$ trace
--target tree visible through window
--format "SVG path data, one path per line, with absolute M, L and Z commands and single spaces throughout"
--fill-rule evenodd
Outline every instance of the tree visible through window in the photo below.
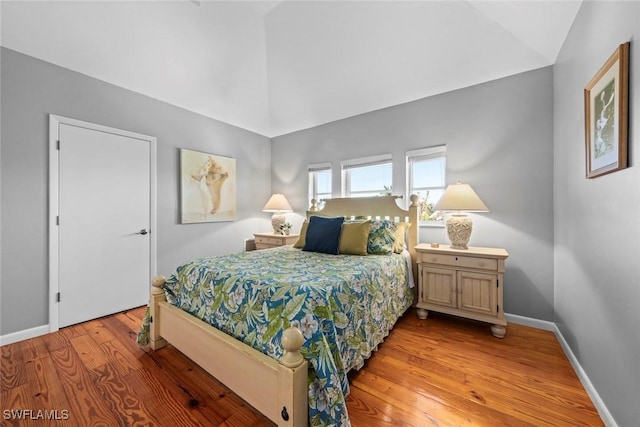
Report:
M 416 194 L 419 196 L 420 212 L 420 220 L 429 223 L 443 223 L 443 217 L 441 213 L 434 211 L 434 207 L 444 192 L 446 187 L 446 146 L 439 146 L 419 150 L 415 150 L 407 152 L 407 162 L 409 186 L 408 185 L 409 194 Z

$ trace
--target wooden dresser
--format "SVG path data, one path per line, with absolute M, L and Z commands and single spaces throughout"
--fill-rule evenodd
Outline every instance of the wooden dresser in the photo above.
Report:
M 283 235 L 271 233 L 255 233 L 254 235 L 256 250 L 271 248 L 286 245 L 291 245 L 296 243 L 299 237 L 299 234 L 295 234 Z
M 451 249 L 449 245 L 433 247 L 429 244 L 418 244 L 416 248 L 418 267 L 418 290 L 417 313 L 419 318 L 426 319 L 429 310 L 450 314 L 491 323 L 492 335 L 502 339 L 506 332 L 503 302 L 503 277 L 505 260 L 508 256 L 507 250 L 499 248 L 470 247 L 466 250 Z

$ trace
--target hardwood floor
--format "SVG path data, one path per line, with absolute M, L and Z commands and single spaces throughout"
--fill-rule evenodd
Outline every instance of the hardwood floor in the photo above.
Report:
M 602 426 L 602 422 L 552 332 L 509 324 L 506 338 L 502 340 L 491 337 L 488 325 L 432 313 L 427 321 L 419 321 L 411 309 L 398 323 L 390 335 L 361 371 L 350 373 L 351 392 L 348 398 L 348 410 L 354 427 L 399 426 Z M 272 424 L 171 346 L 155 352 L 136 346 L 135 338 L 144 310 L 140 308 L 66 328 L 52 334 L 1 347 L 0 425 L 7 426 L 223 426 L 227 427 L 268 426 Z

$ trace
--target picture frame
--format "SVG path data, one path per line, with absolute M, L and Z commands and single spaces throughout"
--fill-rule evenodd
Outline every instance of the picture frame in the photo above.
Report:
M 236 220 L 236 159 L 187 149 L 180 149 L 180 188 L 181 210 L 181 224 L 212 222 L 231 221 Z
M 620 45 L 584 88 L 585 108 L 585 130 L 586 178 L 591 179 L 626 168 L 628 164 L 627 154 L 628 148 L 628 107 L 629 51 L 630 43 L 626 42 Z

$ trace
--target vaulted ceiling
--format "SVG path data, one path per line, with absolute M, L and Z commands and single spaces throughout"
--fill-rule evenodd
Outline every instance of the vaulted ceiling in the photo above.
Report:
M 0 1 L 1 44 L 6 47 L 134 91 L 267 136 L 274 136 L 554 64 L 582 0 L 530 1 L 355 1 L 215 1 L 211 0 L 101 1 Z

